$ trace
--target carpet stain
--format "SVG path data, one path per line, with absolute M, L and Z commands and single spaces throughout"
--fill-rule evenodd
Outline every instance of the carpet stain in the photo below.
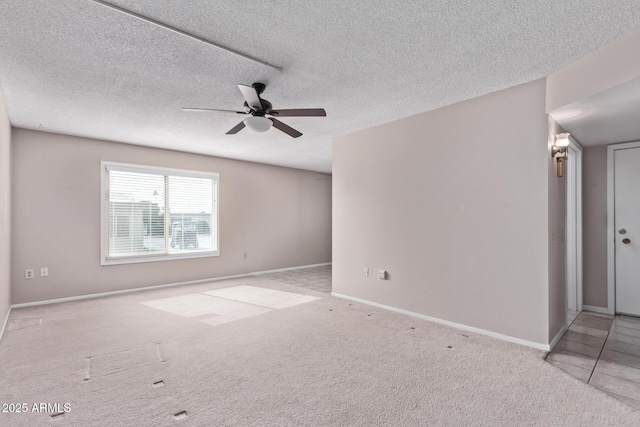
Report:
M 64 418 L 65 414 L 64 412 L 58 412 L 60 413 L 52 414 L 51 417 L 52 421 L 55 421 Z
M 177 420 L 182 420 L 187 418 L 187 413 L 186 411 L 182 411 L 175 414 L 174 413 L 174 418 Z
M 165 362 L 161 354 L 159 342 L 154 344 L 135 348 L 112 352 L 105 353 L 94 356 L 86 357 L 84 367 L 84 381 L 88 381 L 93 377 L 99 377 L 122 373 L 134 369 Z
M 84 376 L 83 380 L 85 381 L 89 381 L 90 377 L 91 362 L 91 358 L 90 357 L 86 357 L 84 363 Z
M 164 381 L 162 380 L 155 382 L 153 384 L 154 387 L 161 387 L 165 385 Z
M 167 361 L 163 358 L 161 351 L 161 348 L 160 343 L 155 343 L 156 345 L 157 355 L 159 359 L 159 361 L 163 363 Z
M 42 325 L 42 317 L 36 317 L 32 318 L 14 319 L 10 320 L 7 325 L 6 332 L 10 332 Z

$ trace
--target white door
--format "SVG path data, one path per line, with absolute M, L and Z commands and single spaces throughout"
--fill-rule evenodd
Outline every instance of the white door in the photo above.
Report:
M 614 216 L 615 232 L 615 274 L 616 312 L 631 315 L 640 316 L 640 147 L 614 151 L 614 196 L 615 212 Z

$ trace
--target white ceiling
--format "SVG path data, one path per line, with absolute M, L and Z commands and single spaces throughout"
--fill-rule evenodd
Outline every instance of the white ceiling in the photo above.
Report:
M 640 78 L 636 78 L 627 82 L 555 110 L 549 114 L 584 147 L 588 147 L 623 142 L 640 141 Z
M 0 84 L 11 122 L 15 126 L 327 172 L 331 171 L 331 141 L 333 137 L 544 77 L 639 26 L 638 0 L 605 1 L 599 0 L 487 0 L 483 1 L 421 0 L 392 1 L 330 0 L 316 2 L 272 1 L 152 0 L 109 0 L 119 6 L 283 68 L 278 71 L 119 12 L 90 0 L 0 0 Z M 285 118 L 281 120 L 305 134 L 296 140 L 275 129 L 259 135 L 246 129 L 234 136 L 225 135 L 243 116 L 182 112 L 181 107 L 241 109 L 243 100 L 236 84 L 250 84 L 258 80 L 268 85 L 263 96 L 277 108 L 326 108 L 327 118 Z

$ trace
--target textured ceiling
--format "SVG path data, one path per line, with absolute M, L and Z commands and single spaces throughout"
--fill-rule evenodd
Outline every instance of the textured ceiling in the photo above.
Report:
M 316 2 L 271 1 L 151 0 L 110 0 L 111 3 L 281 67 L 281 72 L 129 16 L 89 0 L 0 0 L 0 84 L 11 122 L 15 126 L 327 172 L 331 170 L 331 139 L 336 136 L 541 78 L 599 48 L 640 25 L 639 0 L 614 1 L 578 0 L 393 1 L 331 0 Z M 268 84 L 263 96 L 277 108 L 325 107 L 327 118 L 286 118 L 281 119 L 305 134 L 296 140 L 274 129 L 262 135 L 245 130 L 234 136 L 225 135 L 243 116 L 182 112 L 181 107 L 241 109 L 243 100 L 235 84 L 258 81 Z

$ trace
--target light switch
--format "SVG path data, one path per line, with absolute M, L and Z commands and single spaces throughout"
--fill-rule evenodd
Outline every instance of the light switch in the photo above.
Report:
M 382 280 L 386 280 L 387 278 L 387 271 L 385 270 L 379 270 L 378 277 Z

